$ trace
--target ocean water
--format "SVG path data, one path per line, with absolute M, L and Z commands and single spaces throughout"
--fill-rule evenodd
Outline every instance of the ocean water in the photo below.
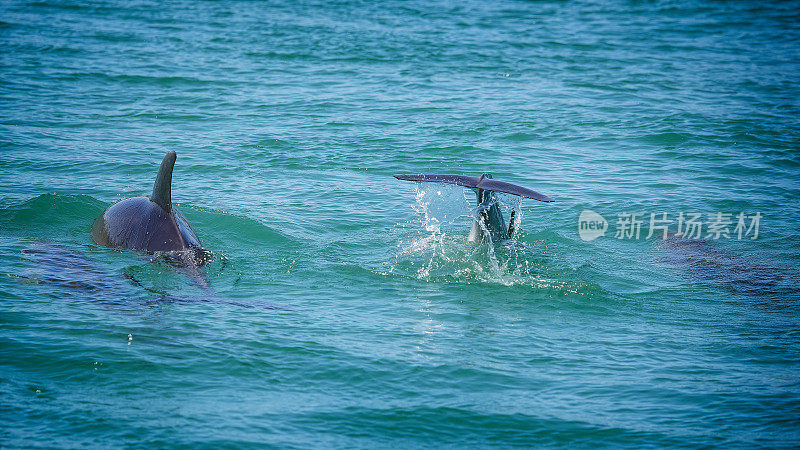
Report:
M 1 1 L 0 6 L 0 447 L 234 447 L 322 448 L 558 447 L 795 447 L 800 445 L 800 3 L 739 1 L 407 1 L 403 2 L 105 1 Z M 177 152 L 172 198 L 214 257 L 202 270 L 212 290 L 208 292 L 161 256 L 102 248 L 89 238 L 90 223 L 112 202 L 150 192 L 162 156 L 171 149 Z M 554 197 L 554 204 L 501 195 L 506 215 L 515 208 L 521 221 L 513 241 L 476 245 L 465 242 L 475 208 L 473 192 L 457 186 L 398 181 L 393 173 L 446 173 L 478 175 L 484 172 Z M 651 214 L 675 234 L 680 216 L 701 213 L 702 239 L 687 241 L 649 236 Z M 583 240 L 578 221 L 585 209 L 607 219 L 605 236 Z M 643 222 L 639 236 L 625 233 L 626 213 Z M 728 235 L 710 232 L 719 212 Z

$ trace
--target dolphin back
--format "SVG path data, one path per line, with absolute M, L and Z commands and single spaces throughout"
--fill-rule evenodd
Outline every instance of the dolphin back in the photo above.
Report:
M 170 151 L 164 157 L 155 181 L 151 197 L 137 197 L 125 199 L 112 205 L 99 217 L 93 223 L 90 233 L 93 240 L 100 245 L 153 252 L 176 251 L 192 248 L 201 248 L 199 240 L 184 216 L 173 207 L 171 201 L 171 188 L 172 174 L 176 156 L 175 151 Z
M 191 246 L 199 247 L 200 243 L 194 232 L 180 213 L 174 216 L 173 211 L 167 212 L 160 206 L 146 197 L 136 197 L 123 200 L 111 206 L 99 217 L 93 223 L 90 233 L 94 241 L 102 246 L 124 248 L 151 252 L 183 250 Z

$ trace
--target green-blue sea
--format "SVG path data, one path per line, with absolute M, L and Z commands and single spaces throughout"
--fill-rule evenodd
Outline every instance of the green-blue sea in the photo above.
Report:
M 0 0 L 0 447 L 5 448 L 597 448 L 796 448 L 800 441 L 800 1 L 570 1 L 246 1 Z M 88 232 L 95 218 L 116 200 L 150 194 L 161 159 L 170 149 L 177 152 L 171 197 L 212 257 L 200 269 L 209 289 L 161 254 L 106 248 L 94 243 Z M 552 197 L 553 204 L 498 193 L 506 222 L 514 210 L 516 230 L 511 241 L 474 244 L 466 241 L 476 210 L 476 194 L 464 186 L 395 180 L 393 174 L 491 175 Z

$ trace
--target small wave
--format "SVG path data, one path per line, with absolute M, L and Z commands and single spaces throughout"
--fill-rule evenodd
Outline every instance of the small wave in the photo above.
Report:
M 154 85 L 162 87 L 174 87 L 181 86 L 185 87 L 202 86 L 211 86 L 230 85 L 234 83 L 224 81 L 226 80 L 210 79 L 205 79 L 197 77 L 175 76 L 161 76 L 141 74 L 118 74 L 102 72 L 75 72 L 67 74 L 61 75 L 60 78 L 66 81 L 76 81 L 89 79 L 93 79 L 117 85 L 121 83 L 131 85 Z
M 46 193 L 21 203 L 0 209 L 0 223 L 5 231 L 9 234 L 34 240 L 56 240 L 75 242 L 88 242 L 88 231 L 92 220 L 100 214 L 107 205 L 87 195 L 76 195 L 52 193 Z M 77 236 L 85 235 L 82 239 Z
M 693 136 L 687 133 L 665 132 L 646 135 L 641 138 L 645 142 L 657 145 L 672 146 L 680 145 L 688 142 L 692 140 Z
M 246 216 L 215 209 L 183 204 L 177 204 L 181 211 L 192 224 L 203 241 L 205 247 L 224 249 L 247 247 L 266 248 L 287 245 L 300 245 L 298 242 L 261 222 Z
M 55 2 L 40 1 L 36 2 L 33 2 L 28 5 L 32 7 L 62 9 L 62 10 L 77 11 L 93 9 L 89 6 L 85 6 L 83 5 L 64 2 Z
M 534 133 L 529 133 L 518 132 L 504 136 L 504 139 L 511 141 L 518 142 L 525 142 L 541 140 L 543 139 L 541 135 Z

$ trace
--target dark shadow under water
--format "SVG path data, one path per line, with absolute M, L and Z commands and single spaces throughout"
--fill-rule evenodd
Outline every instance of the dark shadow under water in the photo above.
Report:
M 124 305 L 139 304 L 144 305 L 184 303 L 218 303 L 250 308 L 283 309 L 283 307 L 265 302 L 241 302 L 225 298 L 214 292 L 207 278 L 201 270 L 203 264 L 214 257 L 212 253 L 204 250 L 203 259 L 199 264 L 194 259 L 199 255 L 183 255 L 176 252 L 151 255 L 146 264 L 159 264 L 164 261 L 166 266 L 177 272 L 186 275 L 191 282 L 203 292 L 199 295 L 174 295 L 164 290 L 147 286 L 130 267 L 120 275 L 111 272 L 105 267 L 82 252 L 64 245 L 48 243 L 34 242 L 22 251 L 24 259 L 34 264 L 25 274 L 11 275 L 17 278 L 32 283 L 46 285 L 69 297 L 78 297 L 98 304 Z
M 741 295 L 774 305 L 795 306 L 800 298 L 800 287 L 788 269 L 764 261 L 756 257 L 739 255 L 705 241 L 684 238 L 672 235 L 657 246 L 666 253 L 659 261 L 680 270 L 694 280 L 710 285 L 722 288 L 731 293 Z

